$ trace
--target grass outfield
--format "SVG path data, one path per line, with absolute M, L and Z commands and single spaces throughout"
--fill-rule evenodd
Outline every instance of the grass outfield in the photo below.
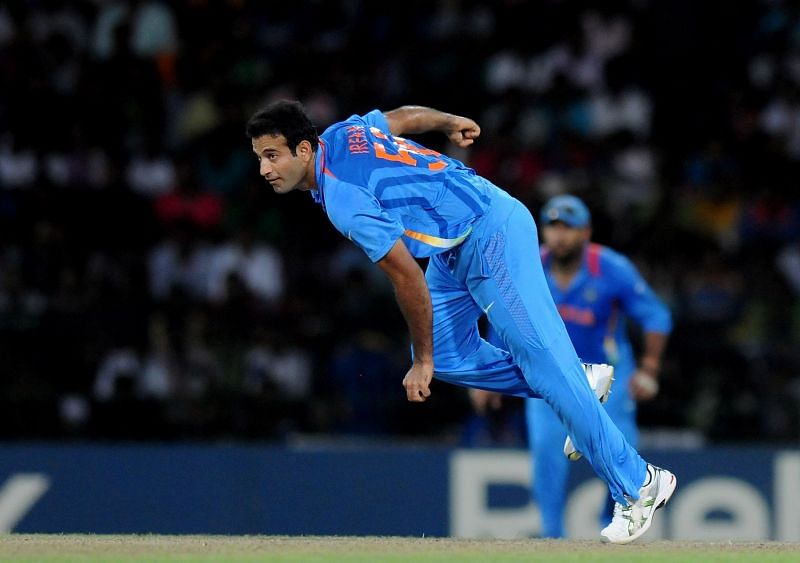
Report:
M 561 562 L 671 562 L 682 561 L 711 562 L 800 562 L 800 543 L 760 542 L 717 542 L 661 541 L 636 543 L 628 546 L 614 546 L 588 540 L 475 540 L 440 538 L 352 537 L 222 536 L 100 535 L 32 535 L 13 534 L 0 536 L 0 561 L 53 562 L 77 561 L 208 562 L 314 562 L 359 563 L 404 562 L 509 562 L 536 561 Z

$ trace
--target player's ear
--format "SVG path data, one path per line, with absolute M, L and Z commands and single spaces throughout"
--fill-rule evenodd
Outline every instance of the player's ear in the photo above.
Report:
M 313 150 L 311 144 L 308 140 L 302 140 L 297 146 L 296 153 L 304 162 L 308 162 L 313 156 Z

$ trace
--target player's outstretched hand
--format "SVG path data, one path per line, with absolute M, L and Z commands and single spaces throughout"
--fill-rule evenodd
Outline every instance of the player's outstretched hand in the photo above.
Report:
M 403 381 L 403 385 L 406 390 L 408 400 L 412 402 L 423 402 L 430 396 L 431 392 L 429 386 L 433 376 L 433 365 L 429 364 L 414 362 L 411 368 L 407 373 Z
M 476 122 L 469 118 L 458 116 L 453 116 L 447 132 L 448 137 L 453 143 L 462 148 L 469 147 L 480 134 L 480 128 Z

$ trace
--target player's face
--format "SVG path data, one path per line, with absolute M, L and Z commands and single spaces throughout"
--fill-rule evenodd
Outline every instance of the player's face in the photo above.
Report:
M 543 227 L 543 241 L 545 245 L 556 259 L 568 259 L 580 256 L 589 240 L 591 232 L 590 227 L 576 228 L 571 227 L 560 221 L 556 221 Z
M 293 190 L 309 190 L 315 185 L 313 160 L 314 154 L 308 141 L 302 141 L 297 147 L 294 156 L 287 144 L 284 136 L 263 135 L 252 140 L 252 147 L 259 161 L 259 174 L 268 181 L 276 193 L 287 193 Z

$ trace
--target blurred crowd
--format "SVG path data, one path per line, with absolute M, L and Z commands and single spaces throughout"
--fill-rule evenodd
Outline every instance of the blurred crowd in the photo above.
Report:
M 414 103 L 474 117 L 484 132 L 470 152 L 459 152 L 435 135 L 424 135 L 421 142 L 452 153 L 538 211 L 544 200 L 558 193 L 576 193 L 593 209 L 595 240 L 630 255 L 671 308 L 677 325 L 668 350 L 659 398 L 639 413 L 644 428 L 688 429 L 712 441 L 800 440 L 800 139 L 800 4 L 771 0 L 732 3 L 655 0 L 501 2 L 445 0 L 406 3 L 398 13 L 367 0 L 309 1 L 267 4 L 245 0 L 115 1 L 31 0 L 0 5 L 0 438 L 199 439 L 285 439 L 299 432 L 462 440 L 470 410 L 464 391 L 438 384 L 425 405 L 408 405 L 400 384 L 408 363 L 408 337 L 389 284 L 353 244 L 338 236 L 309 196 L 276 196 L 260 176 L 243 127 L 251 112 L 274 98 L 302 99 L 320 130 L 350 114 Z

